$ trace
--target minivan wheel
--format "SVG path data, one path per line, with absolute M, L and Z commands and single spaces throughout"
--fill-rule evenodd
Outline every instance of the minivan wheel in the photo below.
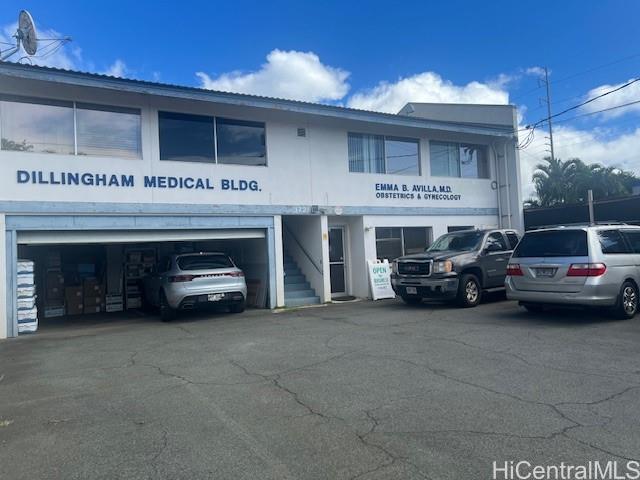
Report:
M 404 302 L 405 303 L 409 305 L 417 305 L 421 303 L 423 298 L 419 297 L 403 295 L 401 297 Z
M 622 319 L 629 319 L 634 317 L 638 310 L 639 296 L 637 286 L 629 281 L 625 281 L 622 286 L 620 292 L 614 311 L 615 316 Z
M 172 320 L 175 316 L 175 310 L 169 305 L 164 289 L 160 293 L 160 315 L 161 321 L 166 322 Z
M 540 313 L 544 311 L 544 307 L 542 305 L 528 304 L 523 304 L 522 306 L 530 313 Z
M 459 305 L 465 308 L 469 308 L 477 306 L 480 303 L 482 295 L 482 289 L 478 278 L 472 274 L 463 274 L 460 280 L 457 297 L 457 301 Z

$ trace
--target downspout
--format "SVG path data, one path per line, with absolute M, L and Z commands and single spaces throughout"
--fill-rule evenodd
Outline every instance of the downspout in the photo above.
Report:
M 495 182 L 496 180 L 496 192 L 497 196 L 498 216 L 499 222 L 498 224 L 499 228 L 502 228 L 502 213 L 500 193 L 500 175 L 498 165 L 498 157 L 496 149 L 493 142 L 490 144 L 494 155 L 494 170 L 496 177 Z
M 508 166 L 507 155 L 507 143 L 506 140 L 503 144 L 503 157 L 505 165 L 505 175 L 507 194 L 507 202 L 508 224 L 509 228 L 512 228 L 512 213 L 511 209 L 510 188 L 510 183 Z

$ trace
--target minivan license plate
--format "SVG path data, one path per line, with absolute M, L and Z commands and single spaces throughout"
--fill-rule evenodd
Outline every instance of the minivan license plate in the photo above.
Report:
M 224 294 L 209 294 L 208 297 L 208 301 L 213 302 L 221 300 L 224 296 Z
M 540 278 L 549 278 L 554 276 L 556 272 L 556 268 L 540 268 L 536 269 L 536 276 Z
M 406 293 L 409 294 L 417 294 L 417 288 L 415 287 L 406 287 Z

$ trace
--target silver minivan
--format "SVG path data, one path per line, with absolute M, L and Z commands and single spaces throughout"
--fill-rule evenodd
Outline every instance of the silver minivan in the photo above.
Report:
M 508 299 L 518 300 L 528 311 L 540 311 L 547 305 L 568 305 L 610 308 L 619 318 L 632 318 L 638 310 L 640 275 L 640 227 L 621 225 L 598 225 L 594 226 L 573 226 L 549 228 L 526 232 L 509 261 L 505 284 Z

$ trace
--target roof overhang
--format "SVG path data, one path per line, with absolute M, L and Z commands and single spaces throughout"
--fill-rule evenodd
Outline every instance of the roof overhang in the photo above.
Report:
M 13 63 L 0 62 L 0 76 L 18 78 L 76 86 L 187 100 L 274 110 L 314 116 L 323 118 L 359 121 L 387 125 L 425 129 L 446 132 L 461 133 L 513 139 L 516 135 L 513 129 L 489 125 L 468 124 L 438 121 L 398 115 L 283 99 L 208 90 L 194 87 L 189 87 L 137 80 L 118 78 L 104 75 Z

